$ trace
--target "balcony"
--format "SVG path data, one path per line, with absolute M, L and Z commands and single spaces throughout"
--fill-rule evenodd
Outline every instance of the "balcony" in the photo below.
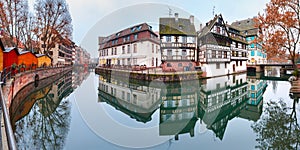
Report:
M 188 49 L 192 49 L 196 48 L 196 44 L 194 43 L 178 43 L 174 42 L 176 43 L 172 42 L 174 43 L 163 43 L 161 44 L 161 48 L 177 48 Z
M 205 45 L 204 45 L 200 47 L 200 51 L 207 51 L 211 50 L 216 51 L 228 51 L 229 52 L 230 51 L 230 47 L 228 47 L 217 45 L 207 44 Z
M 162 60 L 167 60 L 171 61 L 169 60 L 174 61 L 195 61 L 195 57 L 193 56 L 186 56 L 176 55 L 172 56 L 168 55 L 163 55 L 162 58 Z
M 231 55 L 231 60 L 248 60 L 247 54 L 247 50 L 245 49 L 236 48 L 232 48 Z

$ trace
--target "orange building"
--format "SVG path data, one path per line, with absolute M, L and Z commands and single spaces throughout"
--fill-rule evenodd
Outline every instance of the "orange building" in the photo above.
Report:
M 0 71 L 4 70 L 3 69 L 3 53 L 5 50 L 2 42 L 0 38 Z
M 18 65 L 26 65 L 26 69 L 27 68 L 34 64 L 35 65 L 39 64 L 38 63 L 37 57 L 32 53 L 29 51 L 21 51 L 23 52 L 19 52 L 18 61 Z
M 44 54 L 36 54 L 36 55 L 38 62 L 38 67 L 46 66 L 50 66 L 52 61 L 50 57 Z

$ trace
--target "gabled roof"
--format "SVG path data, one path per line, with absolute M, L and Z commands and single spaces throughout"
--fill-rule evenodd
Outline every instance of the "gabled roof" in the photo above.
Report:
M 246 36 L 257 35 L 257 34 L 259 30 L 254 20 L 256 18 L 250 18 L 248 19 L 234 22 L 230 25 L 232 26 L 239 29 L 239 30 L 244 32 L 242 33 L 246 35 Z
M 8 47 L 6 48 L 5 48 L 4 52 L 7 53 L 8 53 L 14 50 L 19 56 L 19 52 L 17 48 L 15 47 Z
M 28 53 L 30 53 L 30 51 L 20 51 L 19 54 L 22 55 Z
M 238 27 L 227 24 L 226 25 L 227 29 L 228 27 L 228 32 L 238 35 L 240 35 L 238 36 L 230 36 L 231 39 L 237 41 L 247 44 L 248 44 L 247 41 L 241 38 L 242 36 L 244 39 L 246 36 L 243 31 L 240 31 L 242 30 L 238 28 Z M 240 38 L 239 36 L 240 36 L 241 36 Z
M 159 21 L 159 34 L 162 35 L 168 34 L 173 35 L 191 35 L 195 36 L 196 34 L 196 32 L 195 27 L 193 23 L 191 23 L 190 19 L 180 18 L 178 18 L 177 22 L 175 18 L 160 18 Z
M 221 22 L 224 26 L 225 27 L 227 34 L 228 35 L 229 35 L 227 29 L 226 29 L 226 25 L 223 18 L 221 14 L 219 15 L 215 15 L 215 17 L 207 23 L 206 24 L 204 28 L 203 28 L 200 32 L 199 38 L 200 37 L 207 35 L 209 32 L 210 34 L 210 32 L 214 26 L 214 25 L 218 23 L 218 19 L 221 18 L 222 22 Z

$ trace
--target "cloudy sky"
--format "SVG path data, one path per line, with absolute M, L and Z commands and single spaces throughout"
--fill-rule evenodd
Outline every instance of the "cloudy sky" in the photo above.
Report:
M 172 9 L 172 13 L 179 12 L 179 17 L 189 17 L 189 15 L 194 15 L 197 21 L 196 26 L 198 29 L 200 23 L 205 23 L 213 18 L 213 13 L 218 14 L 222 14 L 225 21 L 232 22 L 238 20 L 251 18 L 259 13 L 257 12 L 262 12 L 266 4 L 270 0 L 194 0 L 66 0 L 69 5 L 70 12 L 73 19 L 73 26 L 74 30 L 73 35 L 73 39 L 77 45 L 81 46 L 88 50 L 92 55 L 92 57 L 97 57 L 97 36 L 106 36 L 136 24 L 146 22 L 153 26 L 156 31 L 159 17 L 168 17 L 170 7 Z M 33 0 L 30 0 L 32 4 Z

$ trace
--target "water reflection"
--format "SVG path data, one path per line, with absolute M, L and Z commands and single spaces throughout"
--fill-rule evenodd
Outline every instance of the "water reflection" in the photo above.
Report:
M 280 100 L 279 102 L 271 101 L 266 108 L 265 113 L 259 121 L 255 123 L 252 127 L 257 134 L 257 140 L 259 144 L 256 148 L 263 149 L 299 149 L 300 138 L 300 128 L 299 123 L 297 119 L 296 108 L 296 103 L 298 103 L 299 99 L 293 101 L 293 107 L 289 107 L 284 100 Z
M 222 140 L 228 123 L 232 118 L 239 117 L 255 121 L 259 119 L 262 112 L 263 94 L 267 86 L 267 82 L 255 79 L 248 79 L 246 74 L 226 76 L 196 81 L 190 81 L 178 83 L 164 83 L 164 86 L 159 85 L 160 83 L 155 84 L 134 81 L 130 82 L 110 77 L 99 76 L 99 81 L 98 94 L 99 102 L 105 102 L 118 110 L 139 121 L 145 123 L 151 120 L 151 116 L 156 109 L 159 109 L 159 136 L 174 136 L 175 140 L 179 140 L 179 135 L 184 134 L 189 134 L 191 138 L 195 136 L 195 129 L 197 121 L 208 130 L 212 131 L 216 137 Z
M 85 78 L 79 77 L 80 76 L 86 76 L 89 74 L 81 69 L 83 68 L 77 68 L 75 73 L 71 71 L 63 75 L 64 74 L 57 75 L 47 79 L 39 81 L 39 87 L 34 87 L 34 85 L 30 84 L 17 93 L 10 108 L 10 112 L 11 120 L 15 134 L 16 139 L 19 149 L 63 149 L 67 134 L 68 135 L 71 118 L 70 114 L 71 110 L 71 104 L 69 100 L 70 99 L 66 99 L 73 91 L 82 81 L 77 81 Z
M 144 85 L 135 84 L 120 80 L 108 78 L 109 79 L 100 76 L 99 80 L 100 80 L 98 89 L 100 90 L 98 94 L 99 98 L 99 102 L 105 102 L 126 114 L 137 121 L 145 123 L 150 121 L 151 117 L 154 112 L 159 106 L 161 102 L 160 99 L 161 89 Z

